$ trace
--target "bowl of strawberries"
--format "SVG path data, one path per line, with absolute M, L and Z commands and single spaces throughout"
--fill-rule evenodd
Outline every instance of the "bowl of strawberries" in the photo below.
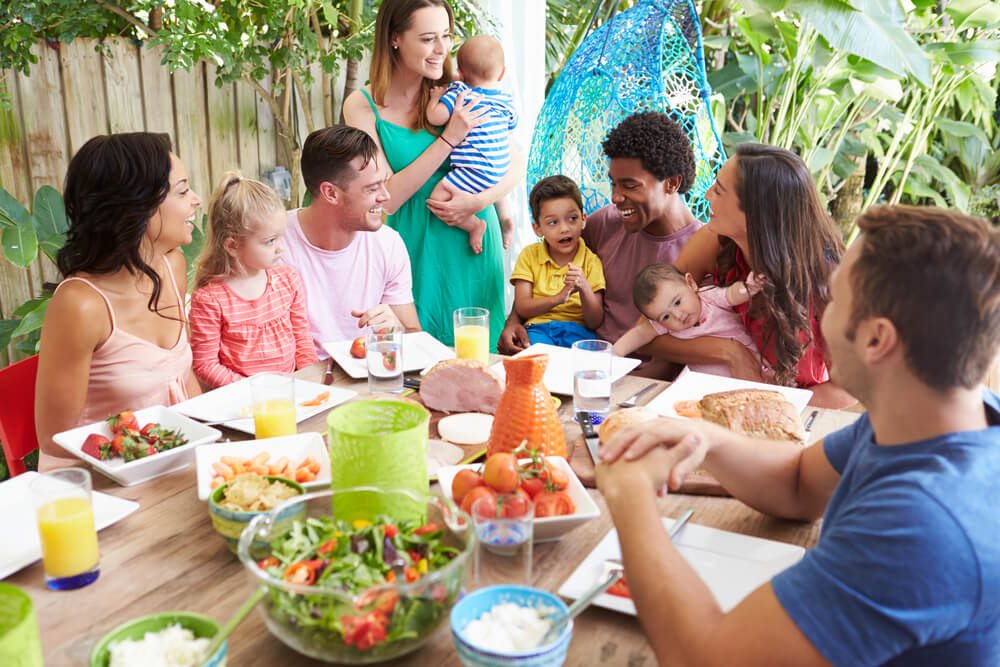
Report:
M 496 453 L 487 458 L 485 463 L 441 467 L 438 472 L 438 481 L 443 494 L 452 498 L 464 511 L 469 512 L 473 503 L 481 498 L 496 498 L 498 494 L 523 494 L 534 503 L 533 539 L 536 543 L 557 540 L 571 530 L 599 516 L 599 509 L 564 457 L 543 456 L 534 450 L 515 454 Z

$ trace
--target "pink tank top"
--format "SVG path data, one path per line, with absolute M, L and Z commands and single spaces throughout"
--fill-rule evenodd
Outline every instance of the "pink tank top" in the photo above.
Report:
M 77 426 L 103 420 L 109 416 L 125 410 L 136 410 L 157 405 L 170 405 L 187 399 L 186 381 L 192 362 L 192 354 L 186 331 L 186 325 L 182 325 L 178 339 L 170 349 L 164 349 L 151 342 L 119 329 L 110 300 L 97 286 L 84 278 L 68 277 L 61 284 L 71 281 L 83 282 L 96 291 L 105 302 L 111 321 L 111 333 L 107 340 L 93 352 L 85 404 Z M 169 279 L 183 311 L 183 302 L 170 267 L 164 257 Z M 171 325 L 178 324 L 173 320 L 163 320 Z

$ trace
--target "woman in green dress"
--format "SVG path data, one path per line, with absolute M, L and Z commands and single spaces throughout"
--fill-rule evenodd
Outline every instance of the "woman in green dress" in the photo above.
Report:
M 446 0 L 384 0 L 378 12 L 369 85 L 349 95 L 344 104 L 345 122 L 368 132 L 379 144 L 390 171 L 387 185 L 391 198 L 386 207 L 389 225 L 402 235 L 412 262 L 414 297 L 422 328 L 449 346 L 453 344 L 452 312 L 458 307 L 480 306 L 490 310 L 490 347 L 494 352 L 505 317 L 501 234 L 493 204 L 513 188 L 523 173 L 524 158 L 512 148 L 512 165 L 505 177 L 493 188 L 474 195 L 454 190 L 448 202 L 428 201 L 429 194 L 448 171 L 450 153 L 480 121 L 474 97 L 459 97 L 452 117 L 442 129 L 428 125 L 425 112 L 435 88 L 451 82 L 452 11 Z M 477 255 L 470 248 L 466 232 L 452 225 L 475 213 L 487 222 L 482 253 Z

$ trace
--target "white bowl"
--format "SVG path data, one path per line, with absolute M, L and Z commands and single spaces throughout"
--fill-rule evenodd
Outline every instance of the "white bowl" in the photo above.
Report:
M 599 516 L 601 512 L 565 459 L 561 457 L 547 456 L 547 460 L 565 473 L 570 481 L 566 490 L 577 509 L 573 515 L 535 518 L 534 523 L 533 538 L 535 542 L 553 541 L 559 539 L 566 533 L 583 524 Z M 452 482 L 456 474 L 463 469 L 480 470 L 483 464 L 469 464 L 443 467 L 438 470 L 438 480 L 442 493 L 450 498 Z M 528 458 L 520 461 L 527 462 Z
M 197 446 L 217 440 L 221 435 L 219 430 L 202 424 L 164 406 L 154 406 L 134 412 L 140 427 L 152 422 L 157 422 L 164 428 L 176 430 L 189 441 L 185 445 L 126 463 L 123 459 L 118 458 L 107 461 L 102 461 L 82 452 L 81 448 L 89 435 L 96 432 L 111 439 L 112 433 L 105 420 L 58 433 L 52 437 L 55 443 L 102 474 L 123 486 L 131 486 L 187 466 L 194 458 L 194 451 Z
M 268 452 L 270 464 L 285 456 L 293 463 L 297 464 L 307 457 L 311 457 L 320 463 L 320 470 L 315 481 L 301 484 L 308 488 L 329 487 L 331 480 L 329 454 L 321 434 L 316 431 L 289 436 L 284 436 L 265 439 L 209 444 L 197 447 L 195 452 L 198 498 L 206 502 L 211 492 L 211 482 L 215 474 L 212 469 L 212 464 L 219 461 L 224 456 L 252 458 L 262 452 Z

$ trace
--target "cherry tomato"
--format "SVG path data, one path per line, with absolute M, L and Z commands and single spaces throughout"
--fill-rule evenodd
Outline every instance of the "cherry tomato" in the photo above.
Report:
M 544 475 L 545 479 L 549 482 L 556 491 L 562 491 L 566 489 L 569 482 L 567 473 L 550 462 L 546 460 L 545 465 L 546 469 Z
M 472 514 L 472 506 L 479 498 L 484 498 L 483 502 L 479 504 L 478 509 L 479 515 L 485 517 L 492 516 L 496 516 L 496 493 L 490 488 L 486 486 L 473 488 L 465 497 L 460 508 L 471 516 Z
M 541 493 L 534 498 L 535 508 L 535 518 L 567 515 L 575 513 L 575 507 L 571 499 L 565 492 L 561 491 L 550 492 L 546 491 Z
M 502 517 L 511 518 L 521 517 L 528 513 L 530 505 L 530 499 L 527 494 L 522 489 L 518 489 L 516 493 L 498 498 L 497 503 L 498 511 Z
M 623 575 L 620 579 L 607 589 L 608 594 L 629 598 L 631 597 L 627 581 Z
M 317 577 L 318 571 L 322 566 L 323 561 L 319 560 L 308 560 L 296 562 L 285 571 L 284 580 L 288 582 L 301 585 L 310 586 L 314 584 Z
M 507 453 L 498 453 L 489 457 L 485 464 L 483 476 L 485 483 L 499 493 L 509 493 L 514 491 L 518 486 L 519 481 L 517 460 L 513 454 Z
M 452 497 L 457 504 L 461 505 L 467 493 L 476 487 L 484 485 L 483 477 L 477 471 L 470 469 L 463 469 L 458 472 L 453 479 L 451 487 Z
M 527 477 L 521 479 L 521 489 L 525 491 L 528 496 L 533 499 L 544 490 L 544 484 L 543 480 L 537 477 Z

